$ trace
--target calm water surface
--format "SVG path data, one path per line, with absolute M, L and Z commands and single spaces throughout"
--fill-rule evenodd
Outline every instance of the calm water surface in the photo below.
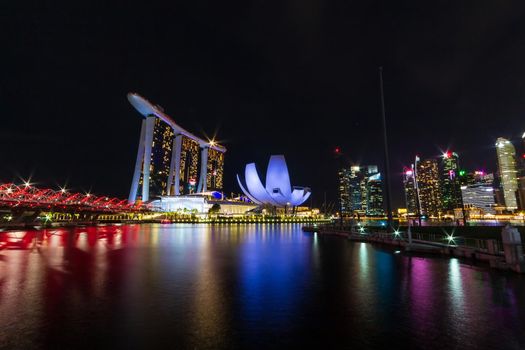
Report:
M 330 348 L 471 349 L 525 349 L 525 276 L 493 271 L 454 259 L 410 257 L 385 248 L 362 243 L 353 243 L 337 237 L 323 237 L 302 233 L 299 225 L 274 225 L 203 226 L 187 225 L 133 225 L 78 228 L 70 236 L 65 229 L 1 234 L 0 238 L 12 248 L 0 251 L 0 347 L 16 349 L 61 348 L 117 349 L 162 348 L 183 349 L 260 348 L 264 349 L 308 347 Z

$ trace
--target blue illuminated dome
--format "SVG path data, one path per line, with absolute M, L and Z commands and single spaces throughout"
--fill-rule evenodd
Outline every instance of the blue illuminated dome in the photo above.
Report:
M 266 174 L 265 187 L 262 183 L 256 169 L 255 163 L 250 163 L 245 166 L 245 185 L 237 174 L 237 179 L 240 186 L 245 195 L 256 204 L 269 204 L 282 207 L 287 206 L 298 206 L 305 202 L 311 194 L 310 188 L 304 187 L 291 186 L 288 170 L 285 159 L 283 155 L 271 155 Z

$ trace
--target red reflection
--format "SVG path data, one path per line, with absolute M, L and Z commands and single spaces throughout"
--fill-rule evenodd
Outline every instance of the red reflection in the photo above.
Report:
M 0 232 L 0 249 L 19 249 L 23 250 L 35 248 L 42 246 L 51 247 L 73 247 L 83 249 L 93 249 L 99 241 L 105 241 L 108 247 L 125 246 L 128 244 L 137 242 L 139 237 L 136 225 L 129 225 L 127 226 L 106 226 L 102 227 L 96 226 L 84 227 L 31 230 L 6 231 Z

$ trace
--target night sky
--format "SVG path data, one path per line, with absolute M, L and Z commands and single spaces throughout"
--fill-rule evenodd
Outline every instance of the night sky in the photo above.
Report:
M 180 125 L 198 135 L 216 136 L 226 148 L 225 191 L 240 192 L 234 178 L 247 162 L 256 161 L 263 173 L 270 154 L 285 154 L 294 184 L 312 187 L 314 205 L 320 205 L 325 191 L 332 202 L 336 193 L 336 162 L 331 151 L 339 145 L 347 157 L 362 164 L 383 164 L 378 81 L 378 66 L 384 66 L 387 122 L 389 130 L 394 208 L 402 204 L 401 170 L 418 154 L 422 157 L 438 156 L 446 148 L 458 152 L 462 166 L 470 170 L 477 168 L 493 171 L 496 167 L 495 141 L 500 135 L 518 141 L 525 127 L 525 1 L 482 0 L 464 1 L 353 1 L 347 0 L 197 1 L 111 1 L 112 5 L 86 1 L 3 1 L 0 7 L 1 72 L 0 77 L 1 153 L 0 181 L 9 181 L 29 178 L 43 186 L 65 185 L 74 190 L 91 190 L 97 193 L 127 197 L 137 150 L 141 117 L 126 100 L 127 91 L 137 92 L 162 108 Z

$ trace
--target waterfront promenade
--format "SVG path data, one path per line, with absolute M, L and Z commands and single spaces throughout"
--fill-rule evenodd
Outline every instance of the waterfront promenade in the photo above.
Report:
M 381 244 L 398 247 L 406 252 L 444 255 L 454 257 L 465 258 L 488 263 L 490 267 L 502 270 L 510 270 L 525 274 L 525 257 L 523 253 L 523 246 L 520 239 L 517 243 L 506 242 L 503 233 L 495 234 L 497 230 L 504 231 L 505 227 L 492 227 L 491 233 L 486 233 L 486 238 L 470 233 L 470 237 L 455 235 L 455 229 L 435 227 L 431 229 L 426 228 L 425 232 L 413 232 L 411 227 L 402 227 L 390 233 L 381 227 L 367 227 L 359 225 L 351 226 L 340 226 L 335 224 L 325 225 L 317 225 L 303 226 L 303 231 L 323 235 L 330 235 L 343 237 L 353 241 Z M 477 227 L 469 227 L 470 231 L 474 232 Z M 487 229 L 483 227 L 479 227 L 480 232 Z

